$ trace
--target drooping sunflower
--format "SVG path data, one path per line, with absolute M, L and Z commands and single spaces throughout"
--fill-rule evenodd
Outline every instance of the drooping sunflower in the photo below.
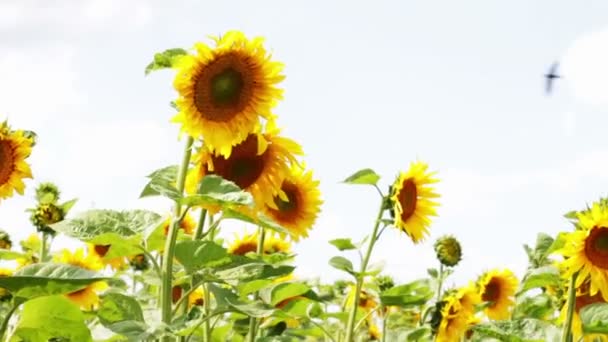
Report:
M 255 253 L 257 251 L 258 237 L 257 232 L 252 234 L 247 234 L 236 238 L 228 248 L 228 252 L 235 255 L 245 255 L 251 252 Z M 281 253 L 291 253 L 291 246 L 289 242 L 269 234 L 265 236 L 263 250 L 264 254 Z
M 32 150 L 33 140 L 27 137 L 22 130 L 12 131 L 5 121 L 0 127 L 0 199 L 5 199 L 11 197 L 16 192 L 23 195 L 25 187 L 23 179 L 28 178 L 33 178 L 30 167 L 25 160 L 30 156 Z
M 580 318 L 580 312 L 585 306 L 598 303 L 607 303 L 599 292 L 594 295 L 590 295 L 590 281 L 588 278 L 576 291 L 576 298 L 572 321 L 572 330 L 574 341 L 579 341 L 582 336 L 584 342 L 608 341 L 608 335 L 588 334 L 583 337 L 582 322 Z M 562 308 L 559 319 L 561 322 L 565 321 L 567 314 L 568 303 L 566 301 Z
M 215 174 L 235 183 L 242 189 L 251 193 L 258 207 L 262 208 L 267 203 L 273 203 L 274 197 L 278 195 L 284 178 L 288 175 L 291 165 L 298 163 L 295 156 L 303 154 L 302 148 L 294 140 L 276 135 L 277 130 L 267 128 L 267 132 L 263 134 L 255 133 L 248 135 L 246 139 L 234 147 L 229 158 L 214 154 L 204 146 L 194 158 L 195 166 L 189 174 L 187 181 L 188 192 L 195 193 L 202 178 L 206 175 Z
M 518 284 L 518 280 L 511 270 L 506 269 L 502 270 L 494 270 L 487 272 L 481 276 L 478 282 L 479 290 L 479 294 L 483 302 L 488 302 L 489 304 L 484 310 L 485 314 L 491 319 L 497 320 L 501 320 L 509 318 L 511 310 L 515 302 L 514 297 Z
M 61 254 L 55 256 L 54 259 L 58 262 L 68 264 L 90 270 L 95 271 L 101 270 L 103 268 L 103 264 L 98 256 L 89 253 L 85 255 L 84 250 L 80 248 L 72 252 L 66 249 L 62 250 Z M 66 294 L 66 296 L 72 301 L 77 304 L 84 310 L 92 310 L 99 305 L 99 298 L 98 293 L 108 288 L 108 284 L 103 281 L 100 281 L 89 284 L 85 288 Z
M 308 236 L 308 232 L 313 226 L 320 211 L 320 207 L 323 202 L 321 199 L 321 193 L 319 189 L 319 181 L 313 179 L 312 171 L 305 171 L 300 165 L 294 164 L 291 168 L 290 172 L 283 181 L 281 186 L 281 190 L 274 198 L 272 202 L 267 203 L 264 207 L 264 212 L 272 219 L 280 225 L 288 230 L 293 240 L 297 241 Z
M 99 245 L 87 243 L 89 254 L 97 256 L 102 262 L 105 265 L 110 265 L 113 270 L 120 270 L 125 268 L 127 264 L 125 257 L 108 258 L 104 258 L 109 251 L 112 245 Z
M 455 237 L 448 235 L 440 237 L 435 243 L 434 246 L 437 258 L 444 266 L 453 267 L 459 263 L 462 258 L 462 250 L 461 246 L 459 242 Z
M 456 297 L 454 292 L 450 292 L 444 296 L 441 302 L 437 303 L 437 307 L 433 316 L 432 324 L 436 335 L 435 341 L 440 342 L 450 342 L 459 341 L 465 334 L 467 330 L 467 323 L 471 316 L 471 312 L 464 310 L 460 300 Z
M 437 216 L 436 212 L 436 208 L 439 204 L 432 199 L 439 197 L 439 196 L 430 185 L 439 181 L 434 177 L 436 172 L 427 172 L 428 165 L 420 161 L 412 162 L 407 172 L 401 172 L 391 187 L 391 194 L 392 208 L 391 213 L 394 217 L 394 225 L 408 235 L 414 243 L 422 242 L 429 232 L 428 230 L 431 223 L 430 216 Z
M 272 60 L 270 55 L 263 46 L 263 38 L 259 37 L 249 40 L 242 32 L 231 31 L 218 38 L 213 38 L 216 44 L 214 48 L 202 43 L 196 43 L 195 48 L 197 55 L 188 55 L 179 59 L 176 64 L 178 71 L 173 85 L 180 95 L 175 102 L 180 112 L 172 120 L 182 124 L 182 130 L 194 137 L 202 137 L 210 151 L 229 158 L 233 146 L 245 140 L 262 118 L 275 120 L 271 110 L 282 97 L 282 90 L 275 86 L 285 78 L 282 74 L 283 64 Z
M 578 213 L 578 220 L 580 229 L 567 234 L 565 239 L 566 244 L 559 252 L 566 258 L 562 263 L 562 267 L 565 271 L 563 277 L 570 278 L 574 273 L 578 272 L 576 283 L 577 288 L 581 286 L 584 282 L 590 279 L 590 295 L 594 295 L 600 292 L 605 300 L 608 301 L 608 207 L 595 203 L 589 211 Z

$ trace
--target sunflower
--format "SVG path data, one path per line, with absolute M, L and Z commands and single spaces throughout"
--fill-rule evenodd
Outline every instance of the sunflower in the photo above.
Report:
M 102 269 L 103 265 L 100 259 L 97 255 L 88 253 L 85 257 L 84 249 L 80 248 L 72 252 L 66 249 L 62 250 L 61 254 L 55 256 L 55 261 L 62 263 L 68 264 L 90 270 L 97 271 Z M 77 304 L 84 310 L 93 310 L 99 303 L 99 298 L 97 293 L 108 288 L 107 282 L 99 281 L 89 284 L 85 288 L 66 294 L 66 296 L 72 301 Z
M 193 234 L 196 227 L 196 223 L 193 218 L 189 215 L 187 215 L 181 220 L 179 229 L 183 230 L 185 234 L 191 235 Z M 170 217 L 164 222 L 163 229 L 164 235 L 167 236 L 168 234 L 169 227 L 171 223 L 171 219 Z
M 391 200 L 394 206 L 391 212 L 395 220 L 394 225 L 408 234 L 414 243 L 422 242 L 428 233 L 428 228 L 431 223 L 430 216 L 437 216 L 435 209 L 439 204 L 431 199 L 439 197 L 430 185 L 439 181 L 434 176 L 436 172 L 427 172 L 428 165 L 422 162 L 411 162 L 410 169 L 406 172 L 401 172 L 394 183 L 391 188 Z
M 490 319 L 501 320 L 509 318 L 511 309 L 514 304 L 514 296 L 518 285 L 518 281 L 514 274 L 508 269 L 502 270 L 495 270 L 487 272 L 481 276 L 478 283 L 479 287 L 479 293 L 483 302 L 487 302 L 490 304 L 483 310 Z
M 257 253 L 258 236 L 257 232 L 252 234 L 247 234 L 241 237 L 237 237 L 229 247 L 228 252 L 235 255 L 245 255 L 250 252 Z M 291 253 L 291 247 L 290 243 L 282 239 L 274 237 L 273 235 L 266 235 L 264 241 L 264 254 L 283 253 Z
M 590 295 L 590 281 L 588 280 L 581 285 L 581 286 L 577 288 L 576 294 L 575 309 L 573 313 L 572 324 L 573 341 L 579 341 L 583 335 L 582 326 L 582 322 L 580 318 L 580 312 L 585 306 L 598 303 L 605 303 L 605 301 L 600 293 L 596 293 L 595 295 Z M 595 334 L 584 335 L 583 341 L 608 341 L 608 336 Z M 567 314 L 568 303 L 567 302 L 563 305 L 559 319 L 561 322 L 565 321 Z
M 446 295 L 441 302 L 438 303 L 433 320 L 439 323 L 434 327 L 436 336 L 435 342 L 450 342 L 459 341 L 466 333 L 468 326 L 468 322 L 472 313 L 464 309 L 461 302 L 453 292 Z
M 124 257 L 109 258 L 104 258 L 110 249 L 111 245 L 98 245 L 89 243 L 87 244 L 88 248 L 89 254 L 97 256 L 101 260 L 104 265 L 110 265 L 113 270 L 120 270 L 124 268 L 127 264 Z
M 278 130 L 267 128 L 265 134 L 252 133 L 243 141 L 234 147 L 229 158 L 213 154 L 205 145 L 194 158 L 195 166 L 189 174 L 187 181 L 188 191 L 192 193 L 197 192 L 198 185 L 204 176 L 210 174 L 216 174 L 225 179 L 233 182 L 242 189 L 251 193 L 258 207 L 262 208 L 267 203 L 273 203 L 275 196 L 279 194 L 283 180 L 289 173 L 291 164 L 298 164 L 295 155 L 302 155 L 303 151 L 298 143 L 290 139 L 278 136 Z
M 461 246 L 459 242 L 455 237 L 448 235 L 440 237 L 435 243 L 434 246 L 437 258 L 443 266 L 454 267 L 459 263 L 462 258 L 462 250 Z
M 372 322 L 369 322 L 368 324 L 368 328 L 369 340 L 376 341 L 377 341 L 381 340 L 382 332 L 381 334 L 380 330 L 377 325 Z
M 378 302 L 375 299 L 373 294 L 361 288 L 359 299 L 358 307 L 364 311 L 367 312 L 374 309 L 378 306 Z M 348 308 L 352 307 L 356 291 L 356 286 L 351 284 L 350 290 L 346 298 L 346 304 Z
M 202 287 L 199 287 L 190 293 L 188 300 L 190 306 L 203 306 L 204 304 L 204 291 Z
M 40 250 L 41 246 L 41 240 L 38 234 L 36 233 L 32 233 L 24 240 L 20 241 L 20 243 L 21 247 L 24 252 L 37 252 Z
M 589 211 L 583 212 L 578 214 L 578 218 L 580 229 L 567 234 L 565 239 L 566 245 L 559 251 L 566 259 L 561 263 L 564 270 L 564 277 L 569 278 L 578 272 L 576 283 L 577 288 L 581 286 L 584 282 L 590 279 L 590 293 L 592 296 L 600 292 L 605 300 L 608 301 L 608 208 L 595 203 Z
M 27 137 L 24 132 L 19 130 L 15 131 L 11 131 L 6 121 L 0 127 L 0 199 L 12 197 L 15 191 L 23 196 L 25 187 L 23 179 L 32 177 L 30 166 L 25 161 L 31 153 L 33 140 Z
M 12 247 L 12 242 L 8 233 L 3 230 L 0 229 L 0 249 L 5 249 L 10 250 Z
M 320 211 L 320 207 L 322 203 L 319 187 L 319 181 L 313 179 L 312 171 L 305 171 L 300 165 L 294 164 L 291 168 L 289 173 L 282 183 L 281 190 L 274 198 L 272 202 L 268 202 L 264 207 L 264 212 L 272 219 L 290 232 L 291 237 L 296 241 L 303 237 L 308 237 L 308 229 L 311 229 Z
M 247 39 L 243 33 L 236 31 L 230 31 L 220 38 L 214 38 L 215 48 L 202 43 L 196 43 L 195 48 L 197 55 L 182 56 L 176 63 L 178 71 L 173 85 L 180 95 L 176 102 L 179 113 L 173 118 L 173 122 L 181 123 L 183 131 L 194 137 L 202 137 L 210 150 L 227 158 L 231 155 L 232 147 L 245 140 L 259 122 L 261 117 L 270 120 L 276 119 L 271 110 L 282 97 L 282 91 L 275 86 L 285 78 L 282 74 L 283 64 L 273 61 L 263 45 L 263 38 L 257 37 L 251 40 Z

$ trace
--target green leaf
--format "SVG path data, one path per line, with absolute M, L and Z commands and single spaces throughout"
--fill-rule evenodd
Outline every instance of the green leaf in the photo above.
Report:
M 217 303 L 217 309 L 225 309 L 229 307 L 231 303 L 238 303 L 239 300 L 237 295 L 233 292 L 226 288 L 218 286 L 212 283 L 208 284 L 209 289 Z
M 421 279 L 404 285 L 396 286 L 385 291 L 380 294 L 380 299 L 383 305 L 388 306 L 393 305 L 403 307 L 410 307 L 424 304 L 433 297 L 434 292 L 431 288 L 430 283 L 428 279 Z
M 533 297 L 526 297 L 518 301 L 518 302 L 513 314 L 513 318 L 531 318 L 542 319 L 546 318 L 549 314 L 553 313 L 555 309 L 552 303 L 551 297 L 544 293 Z
M 417 342 L 418 341 L 426 341 L 430 340 L 431 330 L 429 327 L 421 327 L 410 331 L 407 335 L 407 341 Z
M 75 198 L 75 199 L 70 200 L 63 203 L 60 206 L 64 213 L 67 214 L 76 203 L 77 203 L 78 199 Z
M 253 218 L 241 212 L 239 212 L 230 208 L 224 208 L 222 211 L 222 219 L 235 219 L 268 229 L 272 230 L 281 234 L 290 236 L 291 232 L 285 228 L 281 226 L 262 214 L 258 215 L 258 218 Z
M 486 337 L 494 338 L 506 342 L 533 342 L 556 341 L 560 334 L 560 329 L 549 323 L 541 320 L 529 318 L 520 319 L 505 321 L 500 321 L 489 323 L 485 323 L 476 325 L 472 328 L 475 333 L 474 337 L 474 341 L 486 341 Z
M 140 198 L 151 196 L 164 196 L 177 201 L 177 200 L 181 199 L 182 195 L 177 189 L 174 184 L 176 183 L 177 173 L 178 168 L 175 164 L 167 167 L 157 170 L 147 176 L 150 180 L 146 185 L 140 194 Z
M 150 72 L 163 69 L 171 68 L 175 63 L 180 56 L 187 55 L 187 51 L 183 49 L 179 48 L 172 48 L 159 53 L 155 53 L 153 61 L 148 64 L 145 70 L 145 75 L 148 75 Z
M 182 204 L 187 206 L 214 205 L 227 206 L 231 205 L 242 206 L 253 206 L 253 198 L 251 194 L 242 190 L 234 183 L 216 175 L 207 175 L 201 181 L 198 194 L 186 197 L 181 200 Z
M 95 209 L 81 213 L 73 218 L 51 225 L 53 229 L 76 239 L 98 245 L 112 245 L 103 259 L 108 259 L 136 254 L 140 252 L 139 246 L 141 245 L 143 233 L 151 225 L 157 226 L 161 216 L 153 212 L 144 210 L 119 211 L 111 210 Z
M 53 340 L 62 341 L 76 341 L 83 342 L 92 341 L 92 336 L 86 324 L 84 315 L 77 306 L 68 299 L 62 296 L 48 296 L 34 299 L 25 303 L 11 341 L 44 342 Z
M 341 251 L 357 249 L 357 248 L 352 242 L 350 238 L 338 238 L 340 239 L 335 239 L 328 242 L 333 245 Z
M 188 273 L 192 273 L 205 267 L 217 267 L 229 264 L 232 260 L 230 255 L 225 248 L 215 243 L 216 242 L 196 240 L 197 241 L 186 241 L 180 242 L 176 245 L 175 254 L 176 259 L 182 264 Z
M 13 251 L 4 249 L 0 249 L 0 260 L 13 260 L 21 258 L 29 258 L 26 254 Z
M 228 301 L 229 306 L 239 312 L 247 315 L 251 317 L 259 318 L 268 317 L 272 315 L 275 311 L 275 309 L 261 302 L 245 303 L 235 302 Z
M 289 298 L 300 296 L 306 293 L 312 289 L 305 284 L 301 283 L 280 283 L 273 287 L 270 291 L 270 304 L 274 306 L 283 301 Z
M 332 257 L 329 261 L 329 265 L 339 270 L 341 270 L 353 275 L 355 274 L 355 273 L 352 262 L 349 260 L 343 257 L 339 256 L 334 256 L 336 257 Z
M 343 183 L 352 184 L 357 184 L 376 185 L 381 176 L 375 173 L 372 169 L 366 168 L 358 171 L 344 180 Z
M 247 295 L 263 289 L 273 284 L 273 280 L 260 279 L 244 283 L 238 285 L 238 291 L 241 296 L 245 296 Z
M 562 282 L 559 271 L 555 266 L 543 266 L 543 267 L 532 269 L 527 272 L 522 282 L 521 287 L 520 294 L 531 289 L 536 288 L 551 286 L 560 286 Z
M 560 232 L 555 239 L 547 251 L 547 255 L 551 254 L 563 248 L 565 244 L 568 239 L 568 233 L 562 232 Z
M 215 274 L 218 278 L 223 280 L 230 284 L 235 286 L 242 282 L 284 276 L 292 272 L 296 267 L 283 265 L 277 267 L 262 263 L 253 262 L 224 270 L 218 271 Z
M 108 293 L 102 297 L 101 303 L 97 313 L 100 323 L 112 331 L 119 333 L 112 328 L 112 325 L 116 323 L 128 321 L 144 322 L 143 312 L 137 300 L 132 297 L 117 293 Z
M 585 306 L 581 309 L 580 316 L 583 326 L 583 332 L 587 334 L 608 334 L 608 303 L 598 303 Z
M 438 270 L 435 268 L 431 268 L 427 269 L 427 272 L 432 278 L 437 279 L 439 275 Z
M 105 279 L 94 272 L 78 267 L 66 264 L 44 263 L 36 263 L 25 267 L 17 271 L 10 277 L 0 277 L 0 287 L 7 289 L 16 297 L 31 299 L 37 297 L 70 293 L 81 289 L 94 282 Z

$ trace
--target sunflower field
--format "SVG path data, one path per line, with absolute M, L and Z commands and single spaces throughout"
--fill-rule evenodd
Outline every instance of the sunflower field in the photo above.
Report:
M 151 171 L 139 197 L 161 196 L 173 201 L 172 213 L 165 215 L 147 210 L 105 210 L 71 211 L 76 199 L 64 200 L 57 184 L 37 183 L 31 208 L 24 208 L 30 217 L 32 231 L 28 238 L 15 245 L 8 232 L 0 231 L 0 334 L 2 341 L 181 341 L 185 342 L 254 341 L 441 341 L 608 341 L 608 200 L 603 199 L 565 215 L 573 227 L 554 236 L 541 233 L 535 242 L 524 246 L 530 263 L 524 275 L 502 268 L 485 271 L 477 278 L 453 288 L 448 278 L 457 270 L 463 254 L 459 241 L 449 234 L 434 241 L 436 260 L 426 260 L 428 272 L 400 284 L 370 261 L 375 249 L 382 248 L 382 233 L 387 229 L 397 229 L 412 248 L 429 237 L 433 218 L 440 213 L 440 194 L 434 189 L 441 176 L 421 160 L 403 161 L 404 166 L 387 190 L 376 185 L 381 176 L 371 169 L 360 170 L 343 179 L 344 186 L 374 187 L 379 208 L 363 242 L 346 237 L 317 243 L 334 245 L 337 256 L 327 256 L 327 261 L 343 278 L 331 284 L 296 277 L 297 262 L 291 246 L 308 237 L 324 204 L 318 180 L 304 161 L 304 149 L 297 142 L 281 134 L 279 117 L 272 111 L 282 98 L 283 64 L 271 57 L 261 37 L 248 37 L 240 31 L 231 31 L 197 44 L 190 50 L 175 48 L 156 53 L 145 74 L 168 68 L 175 73 L 172 123 L 179 125 L 184 154 L 175 158 L 180 163 Z M 2 123 L 0 133 L 0 204 L 25 190 L 24 180 L 33 178 L 28 159 L 36 145 L 37 133 Z M 225 222 L 237 220 L 257 229 L 228 241 L 219 234 Z M 52 248 L 57 234 L 80 241 L 80 245 L 71 249 Z M 356 251 L 361 259 L 351 261 L 344 252 Z

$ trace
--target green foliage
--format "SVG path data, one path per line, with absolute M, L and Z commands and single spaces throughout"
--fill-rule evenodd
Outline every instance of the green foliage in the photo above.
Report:
M 340 239 L 335 239 L 328 242 L 333 245 L 341 251 L 357 249 L 357 245 L 356 247 L 352 242 L 350 238 L 338 238 Z
M 142 310 L 139 303 L 135 298 L 117 293 L 109 293 L 103 296 L 97 315 L 101 324 L 108 329 L 116 333 L 135 341 L 140 341 L 155 335 L 149 332 L 149 328 L 145 322 Z
M 539 233 L 537 237 L 536 244 L 533 250 L 528 245 L 524 245 L 524 249 L 525 249 L 528 256 L 530 265 L 535 268 L 547 265 L 549 263 L 547 259 L 550 249 L 554 242 L 554 239 L 550 236 L 544 233 Z
M 12 342 L 24 341 L 31 342 L 45 342 L 53 340 L 58 341 L 81 341 L 83 342 L 92 341 L 91 333 L 85 323 L 85 317 L 78 307 L 65 297 L 61 296 L 47 296 L 38 298 L 25 302 L 14 332 L 11 338 Z
M 274 306 L 283 301 L 290 298 L 303 295 L 310 291 L 310 287 L 302 283 L 295 283 L 280 283 L 273 287 L 270 291 L 270 296 L 269 300 L 270 304 Z
M 548 322 L 531 318 L 525 318 L 523 319 L 518 319 L 479 324 L 473 327 L 474 335 L 472 341 L 486 341 L 487 338 L 492 338 L 506 342 L 533 342 L 556 341 L 560 334 L 560 330 L 555 326 Z
M 337 269 L 348 273 L 352 275 L 356 274 L 354 270 L 352 262 L 344 257 L 340 256 L 334 256 L 329 260 L 329 264 L 333 267 Z
M 427 301 L 433 297 L 434 292 L 431 288 L 429 279 L 420 279 L 407 284 L 396 286 L 389 289 L 381 293 L 380 296 L 381 303 L 386 306 L 397 306 L 406 308 L 407 307 L 417 306 L 425 304 Z
M 513 314 L 513 318 L 527 318 L 544 319 L 555 312 L 555 308 L 552 300 L 550 296 L 544 293 L 531 297 L 526 297 L 519 300 Z
M 589 334 L 593 333 L 602 334 L 608 334 L 608 303 L 597 303 L 595 304 L 587 305 L 581 309 L 580 316 L 583 326 L 583 332 Z
M 542 267 L 528 270 L 522 281 L 521 288 L 520 292 L 524 292 L 534 288 L 549 287 L 560 287 L 563 281 L 559 274 L 559 270 L 554 266 L 544 266 Z
M 205 267 L 217 267 L 227 265 L 233 260 L 225 248 L 211 241 L 198 241 L 187 241 L 179 242 L 176 247 L 175 257 L 184 267 L 188 273 L 192 273 Z
M 14 273 L 13 277 L 0 277 L 0 287 L 8 289 L 16 297 L 31 299 L 38 297 L 70 293 L 81 289 L 94 282 L 105 279 L 91 271 L 74 266 L 64 264 L 46 263 L 37 263 L 25 267 Z
M 152 62 L 147 65 L 145 69 L 145 76 L 154 71 L 165 69 L 173 67 L 179 57 L 187 55 L 187 51 L 181 48 L 172 48 L 155 54 Z
M 216 175 L 207 175 L 201 181 L 198 194 L 185 197 L 179 201 L 183 205 L 195 207 L 205 205 L 207 206 L 214 205 L 225 207 L 234 206 L 253 206 L 253 198 L 250 193 L 243 191 L 234 183 Z
M 380 178 L 380 177 L 376 172 L 369 168 L 365 168 L 356 172 L 344 180 L 343 183 L 350 184 L 376 185 Z

